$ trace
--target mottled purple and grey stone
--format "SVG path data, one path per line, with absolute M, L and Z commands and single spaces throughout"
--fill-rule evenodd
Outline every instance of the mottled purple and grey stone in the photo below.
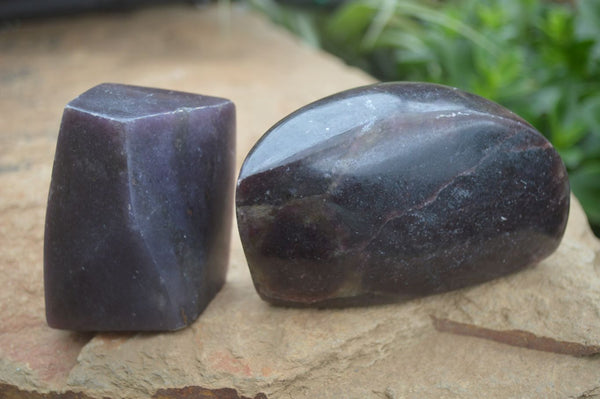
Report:
M 173 330 L 184 327 L 196 319 L 224 284 L 228 262 L 234 181 L 235 143 L 235 107 L 229 100 L 179 92 L 114 84 L 102 84 L 91 89 L 69 103 L 64 110 L 57 146 L 48 201 L 45 230 L 44 271 L 47 321 L 51 327 L 86 331 Z
M 499 105 L 477 96 L 444 86 L 420 83 L 384 83 L 345 91 L 303 107 L 278 123 L 263 136 L 246 158 L 238 180 L 236 199 L 238 224 L 242 242 L 256 289 L 263 299 L 276 304 L 328 306 L 365 304 L 398 300 L 438 293 L 487 281 L 519 270 L 543 259 L 556 249 L 564 232 L 569 210 L 569 185 L 564 165 L 550 143 L 527 122 Z

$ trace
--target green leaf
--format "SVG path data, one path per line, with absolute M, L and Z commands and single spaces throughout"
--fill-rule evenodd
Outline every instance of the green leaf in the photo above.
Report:
M 395 6 L 395 0 L 380 0 L 377 12 L 374 17 L 363 39 L 361 44 L 363 48 L 373 47 L 394 16 Z
M 584 154 L 584 158 L 587 160 L 600 160 L 600 135 L 588 135 L 581 143 L 580 147 Z
M 578 198 L 585 210 L 591 223 L 596 225 L 600 224 L 600 161 L 594 161 L 583 166 L 570 174 L 569 179 L 570 179 L 571 187 L 576 197 Z
M 362 37 L 367 29 L 370 25 L 376 11 L 372 6 L 362 2 L 348 2 L 341 8 L 327 21 L 326 32 L 334 40 L 342 41 L 357 40 Z
M 301 13 L 296 13 L 293 20 L 293 24 L 298 34 L 305 42 L 314 47 L 320 47 L 320 43 L 319 34 L 318 34 L 312 18 L 308 15 Z
M 555 41 L 564 43 L 569 41 L 573 35 L 573 27 L 572 23 L 573 15 L 566 7 L 560 6 L 549 9 L 543 24 L 543 29 L 548 36 Z
M 585 158 L 585 154 L 581 147 L 570 147 L 569 148 L 563 149 L 557 148 L 557 152 L 558 152 L 560 156 L 568 170 L 573 170 L 577 169 Z
M 600 92 L 597 92 L 592 96 L 580 102 L 580 111 L 581 117 L 583 121 L 587 126 L 592 134 L 600 138 Z
M 534 113 L 539 114 L 545 114 L 550 113 L 555 111 L 562 96 L 561 88 L 557 86 L 547 86 L 538 91 L 532 98 L 531 108 Z
M 463 36 L 479 47 L 493 54 L 499 54 L 499 49 L 495 43 L 479 32 L 461 21 L 460 19 L 454 18 L 443 12 L 430 7 L 423 6 L 414 1 L 405 1 L 397 0 L 396 5 L 396 10 L 400 13 L 407 14 L 427 22 L 444 27 Z
M 600 36 L 600 2 L 592 0 L 581 0 L 576 2 L 576 14 L 577 22 L 575 26 L 575 32 L 577 36 L 582 39 L 592 39 L 597 41 Z

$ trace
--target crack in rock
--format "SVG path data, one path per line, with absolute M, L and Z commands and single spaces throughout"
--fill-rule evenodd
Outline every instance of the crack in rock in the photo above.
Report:
M 444 318 L 438 318 L 432 315 L 430 315 L 434 327 L 437 331 L 486 339 L 505 344 L 518 347 L 541 351 L 574 356 L 578 357 L 589 356 L 600 354 L 600 346 L 594 345 L 585 345 L 577 342 L 561 341 L 550 337 L 538 336 L 528 331 L 520 330 L 496 330 L 465 323 L 458 322 Z

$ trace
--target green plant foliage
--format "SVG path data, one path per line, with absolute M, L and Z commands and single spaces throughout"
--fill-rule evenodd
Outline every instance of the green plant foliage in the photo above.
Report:
M 439 2 L 418 0 L 351 0 L 335 10 L 297 10 L 265 0 L 250 0 L 252 4 L 260 3 L 263 11 L 318 46 L 369 72 L 381 80 L 403 80 L 435 82 L 457 87 L 496 101 L 522 116 L 549 138 L 562 157 L 569 171 L 572 189 L 584 207 L 592 225 L 600 232 L 600 0 L 580 0 L 569 3 L 546 0 L 448 0 Z M 305 20 L 303 32 L 293 25 L 289 15 Z

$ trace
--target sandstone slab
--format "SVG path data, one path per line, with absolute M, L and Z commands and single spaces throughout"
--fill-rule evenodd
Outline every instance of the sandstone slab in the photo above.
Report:
M 0 106 L 6 116 L 0 119 L 0 317 L 0 396 L 39 398 L 91 398 L 204 397 L 379 398 L 539 398 L 588 397 L 599 392 L 600 360 L 597 356 L 576 356 L 523 348 L 502 342 L 521 331 L 558 342 L 577 343 L 593 352 L 600 343 L 600 269 L 598 240 L 591 234 L 576 199 L 572 199 L 569 223 L 558 252 L 532 268 L 476 287 L 399 304 L 343 310 L 290 309 L 268 306 L 254 291 L 239 239 L 233 235 L 228 279 L 224 287 L 194 324 L 180 331 L 169 333 L 78 334 L 50 329 L 45 323 L 42 279 L 43 223 L 55 144 L 63 105 L 82 91 L 105 80 L 200 93 L 229 98 L 238 106 L 238 167 L 253 143 L 278 119 L 309 102 L 338 91 L 373 82 L 369 77 L 309 48 L 244 9 L 196 9 L 182 6 L 146 10 L 128 14 L 87 16 L 83 18 L 30 22 L 0 32 Z M 494 340 L 477 337 L 480 331 L 464 325 L 487 329 L 484 335 L 503 338 Z M 435 324 L 432 317 L 456 323 Z

